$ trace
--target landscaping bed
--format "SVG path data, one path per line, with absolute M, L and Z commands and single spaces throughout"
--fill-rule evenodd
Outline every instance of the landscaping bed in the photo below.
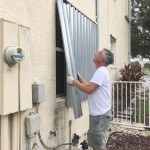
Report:
M 108 139 L 107 144 L 107 150 L 150 150 L 150 136 L 145 136 L 137 134 L 137 135 L 127 133 L 119 132 L 115 132 L 111 133 Z
M 123 126 L 121 125 L 111 124 L 108 130 L 107 135 L 107 150 L 150 150 L 150 129 L 138 128 Z

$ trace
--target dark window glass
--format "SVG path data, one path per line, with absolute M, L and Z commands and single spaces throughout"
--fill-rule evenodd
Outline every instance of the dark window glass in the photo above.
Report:
M 61 31 L 59 17 L 57 7 L 56 5 L 56 47 L 63 48 L 63 44 Z
M 62 52 L 56 51 L 56 91 L 57 97 L 66 95 L 66 66 L 64 52 Z
M 63 48 L 63 44 L 61 31 L 59 18 L 58 14 L 57 5 L 56 8 L 56 47 L 61 50 L 59 50 L 57 51 L 56 49 L 56 97 L 65 96 L 66 94 L 66 69 L 65 54 Z

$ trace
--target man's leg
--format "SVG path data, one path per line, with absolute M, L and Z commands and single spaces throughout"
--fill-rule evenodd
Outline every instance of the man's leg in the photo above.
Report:
M 104 150 L 107 150 L 106 145 L 105 143 L 104 148 Z
M 88 138 L 88 142 L 89 146 L 93 148 L 93 150 L 107 150 L 106 147 L 106 140 L 105 142 L 106 135 L 106 131 L 110 123 L 111 119 L 111 111 L 106 112 L 104 115 L 102 115 L 94 116 L 90 115 L 90 124 L 88 133 L 87 138 Z M 96 147 L 98 148 L 95 148 Z

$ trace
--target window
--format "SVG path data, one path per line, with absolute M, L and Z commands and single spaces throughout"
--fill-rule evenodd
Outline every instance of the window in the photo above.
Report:
M 115 58 L 116 44 L 116 40 L 111 34 L 110 36 L 110 40 L 111 48 L 110 49 L 114 56 L 114 63 L 113 63 L 115 66 Z

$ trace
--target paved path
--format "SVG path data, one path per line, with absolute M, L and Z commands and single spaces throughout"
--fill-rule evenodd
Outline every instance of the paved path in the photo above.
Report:
M 150 76 L 149 75 L 145 75 L 144 78 L 145 81 L 150 81 Z

